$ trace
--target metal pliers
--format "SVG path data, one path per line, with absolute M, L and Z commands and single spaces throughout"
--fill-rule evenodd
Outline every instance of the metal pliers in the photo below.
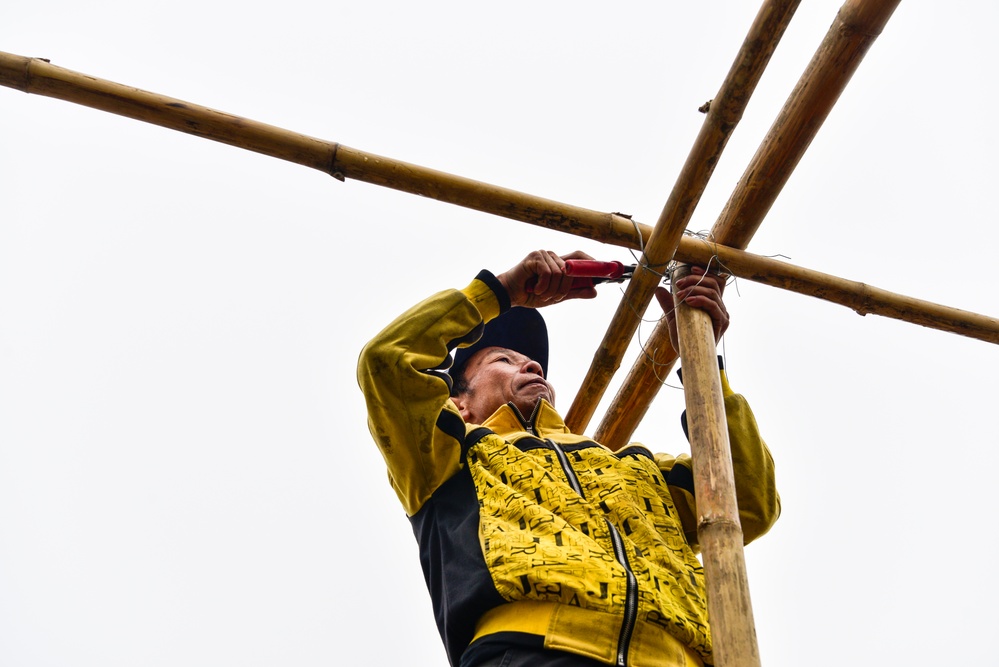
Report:
M 618 261 L 606 261 L 579 259 L 567 259 L 565 263 L 565 275 L 573 277 L 573 288 L 585 287 L 606 282 L 622 282 L 632 278 L 638 265 L 626 265 Z

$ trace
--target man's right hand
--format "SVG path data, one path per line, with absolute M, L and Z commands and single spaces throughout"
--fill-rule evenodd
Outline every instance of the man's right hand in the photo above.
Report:
M 512 306 L 523 306 L 537 308 L 560 302 L 567 299 L 584 298 L 595 298 L 596 290 L 592 284 L 584 287 L 573 287 L 573 278 L 565 274 L 565 259 L 594 259 L 582 251 L 575 251 L 562 257 L 551 251 L 540 250 L 530 253 L 525 259 L 509 270 L 496 277 L 506 289 Z

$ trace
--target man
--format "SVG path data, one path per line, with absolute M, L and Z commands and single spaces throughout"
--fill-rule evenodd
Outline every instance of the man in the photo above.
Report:
M 578 252 L 561 257 L 550 251 L 536 251 L 498 277 L 484 270 L 464 289 L 443 291 L 404 313 L 366 346 L 359 360 L 358 379 L 367 401 L 369 428 L 387 463 L 390 480 L 413 526 L 438 625 L 451 664 L 457 667 L 577 667 L 603 665 L 696 666 L 712 662 L 703 571 L 697 557 L 696 513 L 689 456 L 654 455 L 637 444 L 616 452 L 568 430 L 554 407 L 555 392 L 547 380 L 548 336 L 537 308 L 570 299 L 596 296 L 592 284 L 580 286 L 565 274 L 564 259 L 588 257 Z M 771 459 L 746 400 L 732 392 L 722 374 L 741 521 L 747 543 L 768 530 L 780 512 Z M 719 338 L 729 324 L 718 279 L 697 268 L 691 275 L 673 286 L 688 304 L 709 312 Z M 656 295 L 670 315 L 673 297 L 663 288 Z

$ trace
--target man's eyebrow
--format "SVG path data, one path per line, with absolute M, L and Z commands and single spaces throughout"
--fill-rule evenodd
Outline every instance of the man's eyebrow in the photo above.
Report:
M 513 350 L 506 348 L 495 348 L 486 353 L 486 357 L 490 359 L 494 359 L 500 357 L 508 357 L 523 356 Z

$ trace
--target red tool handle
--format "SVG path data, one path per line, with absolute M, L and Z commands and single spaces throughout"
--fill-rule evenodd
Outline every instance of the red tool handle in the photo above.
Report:
M 627 266 L 617 261 L 607 261 L 576 259 L 569 259 L 565 261 L 565 271 L 566 275 L 580 278 L 597 278 L 616 279 L 622 277 L 628 268 Z
M 622 277 L 631 268 L 617 261 L 607 261 L 576 259 L 567 259 L 565 263 L 565 274 L 573 278 L 572 289 L 584 288 L 594 285 L 594 278 L 614 280 Z M 526 289 L 530 293 L 534 291 L 535 279 L 531 279 Z
M 589 276 L 573 276 L 571 287 L 571 289 L 578 289 L 593 286 L 594 284 L 593 278 Z M 526 285 L 526 291 L 533 294 L 536 283 L 536 278 L 531 278 Z

